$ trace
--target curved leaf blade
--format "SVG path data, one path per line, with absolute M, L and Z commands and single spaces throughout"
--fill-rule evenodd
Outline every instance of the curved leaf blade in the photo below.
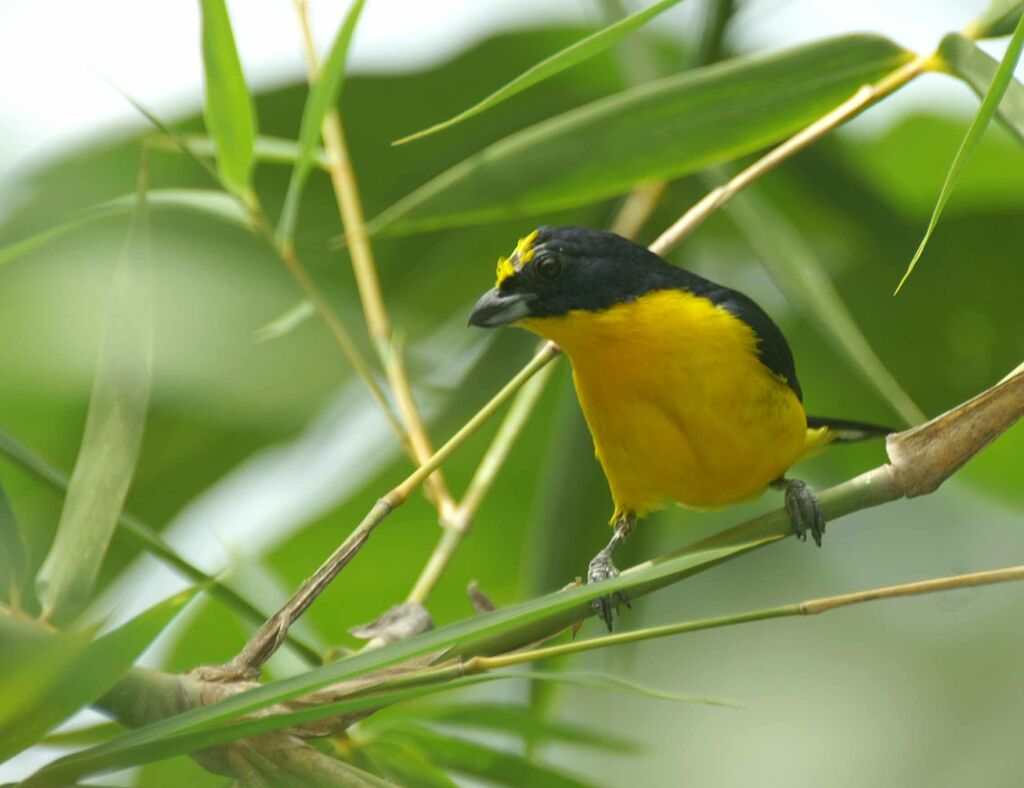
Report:
M 4 697 L 0 701 L 0 762 L 42 739 L 49 730 L 79 709 L 103 695 L 126 673 L 138 657 L 195 594 L 197 588 L 178 594 L 154 606 L 115 630 L 91 642 L 87 633 L 55 634 L 0 615 L 0 667 L 5 683 Z
M 498 141 L 440 175 L 388 209 L 371 222 L 368 229 L 375 232 L 408 233 L 559 210 L 607 198 L 654 179 L 675 177 L 749 153 L 793 133 L 853 94 L 862 84 L 874 81 L 908 61 L 912 55 L 883 37 L 851 34 L 772 54 L 741 58 L 642 85 L 551 118 Z
M 949 169 L 924 235 L 906 271 L 897 286 L 894 295 L 898 294 L 916 267 L 936 227 L 940 216 L 953 191 L 966 163 L 986 130 L 1013 78 L 1013 74 L 1024 48 L 1024 15 L 1019 20 L 1006 52 L 976 113 Z
M 518 634 L 532 627 L 544 634 L 590 613 L 590 601 L 596 596 L 622 588 L 634 588 L 640 593 L 713 566 L 731 556 L 754 549 L 775 538 L 769 537 L 669 558 L 663 562 L 647 565 L 603 583 L 601 588 L 582 586 L 481 615 L 372 651 L 365 651 L 296 676 L 243 692 L 211 705 L 191 710 L 126 733 L 107 743 L 60 759 L 36 773 L 39 780 L 73 779 L 84 774 L 140 763 L 178 753 L 190 751 L 329 716 L 360 711 L 446 689 L 510 677 L 571 683 L 578 677 L 568 673 L 546 674 L 542 672 L 496 673 L 465 677 L 451 682 L 383 692 L 283 714 L 236 721 L 238 717 L 346 679 L 352 678 L 416 657 L 446 649 L 469 653 L 486 653 L 490 647 L 501 645 L 504 633 L 514 627 Z M 624 682 L 612 680 L 617 688 L 626 688 Z M 593 686 L 593 676 L 580 679 Z
M 278 242 L 290 241 L 294 233 L 302 190 L 316 157 L 323 121 L 340 96 L 349 46 L 366 0 L 356 0 L 348 11 L 336 36 L 326 61 L 322 65 L 305 103 L 301 121 L 297 153 L 277 230 Z
M 536 64 L 468 109 L 447 120 L 394 141 L 392 145 L 399 145 L 431 135 L 477 115 L 544 80 L 585 61 L 609 48 L 658 15 L 683 0 L 661 0 L 652 5 L 612 24 L 578 41 Z
M 939 48 L 945 71 L 965 82 L 980 99 L 984 97 L 999 67 L 999 62 L 980 49 L 974 42 L 955 32 L 944 37 Z M 1012 78 L 997 109 L 997 116 L 1004 126 L 1024 146 L 1024 85 Z
M 991 0 L 987 9 L 966 28 L 965 33 L 969 38 L 976 39 L 990 38 L 1011 35 L 1024 11 L 1024 2 L 1020 0 Z
M 254 160 L 253 151 L 256 132 L 256 116 L 242 70 L 228 14 L 224 0 L 200 0 L 202 19 L 202 46 L 206 96 L 204 112 L 207 127 L 216 145 L 218 170 L 222 183 L 233 193 L 244 196 L 251 193 L 251 173 Z
M 36 590 L 46 618 L 66 621 L 78 613 L 88 602 L 108 546 L 120 517 L 139 455 L 149 402 L 152 362 L 152 334 L 148 250 L 144 215 L 145 201 L 141 200 L 135 223 L 127 237 L 114 278 L 113 294 L 101 343 L 82 441 L 52 546 L 36 577 Z

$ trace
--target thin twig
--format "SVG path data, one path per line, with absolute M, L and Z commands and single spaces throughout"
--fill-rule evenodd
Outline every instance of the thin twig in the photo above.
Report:
M 857 592 L 808 600 L 802 602 L 728 615 L 647 628 L 492 657 L 482 656 L 473 657 L 465 662 L 466 674 L 480 673 L 560 656 L 690 632 L 776 618 L 813 615 L 864 602 L 933 593 L 1020 580 L 1024 578 L 1024 565 L 984 571 L 876 588 Z
M 407 598 L 407 602 L 424 604 L 451 561 L 461 541 L 468 532 L 480 504 L 496 478 L 514 443 L 528 419 L 547 382 L 554 367 L 549 364 L 523 387 L 515 397 L 491 444 L 485 453 L 474 475 L 449 524 L 444 527 L 441 537 Z
M 257 205 L 249 214 L 254 233 L 268 244 L 283 263 L 308 300 L 327 327 L 344 355 L 367 387 L 384 414 L 388 423 L 405 450 L 409 451 L 404 429 L 379 383 L 375 372 L 354 341 L 351 335 L 319 289 L 298 256 L 292 243 L 279 244 L 275 238 L 266 216 Z
M 713 190 L 693 206 L 650 245 L 650 250 L 663 257 L 712 214 L 748 185 L 832 130 L 850 119 L 875 102 L 902 86 L 934 65 L 936 60 L 935 53 L 916 57 L 873 84 L 862 86 L 854 95 L 747 167 L 723 185 Z
M 289 629 L 366 542 L 373 530 L 392 512 L 407 501 L 410 495 L 504 404 L 517 390 L 559 354 L 558 348 L 548 342 L 528 365 L 510 381 L 454 435 L 408 477 L 379 500 L 347 538 L 311 577 L 307 579 L 279 611 L 260 627 L 237 656 L 224 666 L 202 669 L 202 675 L 210 679 L 225 680 L 258 676 L 261 665 L 275 653 Z
M 316 574 L 304 583 L 284 608 L 255 633 L 241 653 L 225 667 L 228 674 L 251 675 L 258 673 L 260 665 L 273 654 L 285 632 L 365 542 L 373 528 L 407 497 L 408 493 L 440 466 L 452 452 L 526 382 L 561 351 L 554 343 L 547 342 L 539 353 L 510 380 L 492 400 L 398 487 L 381 500 L 389 502 L 390 508 L 374 508 Z M 649 248 L 656 253 L 665 254 L 705 219 L 735 194 L 791 156 L 848 119 L 934 65 L 935 55 L 916 57 L 874 84 L 863 87 L 848 100 L 789 139 L 700 201 L 659 237 Z M 299 0 L 296 5 L 303 27 L 309 55 L 315 56 L 303 2 Z M 345 157 L 339 160 L 324 136 L 329 158 L 348 167 L 331 166 L 341 175 L 352 170 Z M 354 240 L 365 239 L 365 227 L 359 221 Z
M 333 108 L 325 115 L 321 131 L 328 162 L 328 170 L 336 198 L 363 308 L 368 332 L 376 347 L 404 424 L 415 462 L 422 465 L 434 454 L 426 427 L 415 401 L 402 357 L 395 345 L 392 329 L 382 295 L 373 254 L 366 228 L 359 190 L 349 154 L 340 114 Z M 438 511 L 440 520 L 443 525 L 454 514 L 455 504 L 446 487 L 443 475 L 439 471 L 425 481 L 425 492 Z M 305 2 L 296 0 L 295 7 L 299 20 L 310 83 L 315 79 L 320 66 Z

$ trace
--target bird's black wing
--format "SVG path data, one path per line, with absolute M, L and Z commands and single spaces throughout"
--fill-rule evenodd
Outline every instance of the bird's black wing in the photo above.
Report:
M 714 285 L 701 294 L 745 323 L 752 329 L 757 339 L 757 347 L 760 354 L 760 360 L 774 373 L 786 381 L 802 403 L 803 397 L 797 376 L 793 356 L 787 341 L 779 328 L 757 303 L 740 292 L 718 285 Z

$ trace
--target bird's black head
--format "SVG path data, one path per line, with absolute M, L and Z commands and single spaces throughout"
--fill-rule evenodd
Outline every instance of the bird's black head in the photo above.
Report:
M 514 323 L 523 319 L 561 316 L 575 310 L 597 311 L 634 299 L 652 290 L 676 286 L 680 270 L 666 263 L 645 248 L 613 233 L 582 227 L 551 227 L 543 226 L 521 240 L 509 258 L 499 258 L 496 285 L 478 301 L 469 318 L 470 325 L 490 327 Z

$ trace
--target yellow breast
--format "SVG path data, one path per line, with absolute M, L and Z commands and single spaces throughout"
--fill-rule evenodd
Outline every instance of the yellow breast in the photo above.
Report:
M 655 292 L 600 312 L 576 311 L 560 317 L 524 319 L 519 325 L 558 343 L 571 359 L 576 390 L 618 510 L 643 514 L 673 500 L 693 508 L 712 508 L 752 497 L 778 478 L 814 444 L 823 440 L 823 432 L 807 430 L 804 408 L 790 387 L 758 360 L 755 334 L 750 327 L 707 299 L 677 290 Z

